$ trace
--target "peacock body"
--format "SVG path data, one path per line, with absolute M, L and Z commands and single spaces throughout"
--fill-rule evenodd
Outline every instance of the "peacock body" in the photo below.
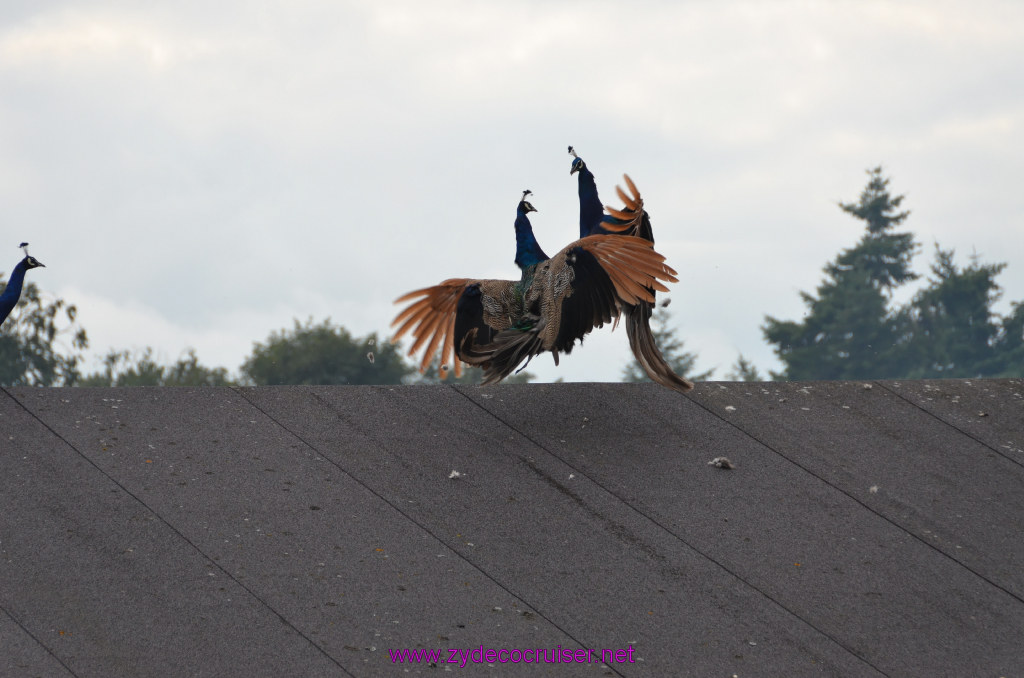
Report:
M 515 225 L 517 240 L 516 262 L 522 271 L 520 281 L 500 280 L 449 279 L 433 287 L 420 289 L 400 297 L 395 303 L 411 302 L 391 323 L 397 327 L 393 342 L 410 332 L 414 339 L 408 355 L 424 350 L 419 369 L 425 371 L 439 351 L 443 365 L 455 360 L 456 377 L 461 374 L 461 362 L 484 368 L 484 384 L 501 380 L 539 353 L 551 351 L 557 365 L 559 353 L 568 353 L 588 332 L 618 317 L 620 310 L 653 298 L 653 289 L 668 291 L 660 281 L 675 282 L 674 271 L 664 263 L 664 257 L 654 251 L 652 244 L 639 238 L 603 235 L 589 236 L 576 241 L 549 258 L 537 242 L 527 215 L 536 209 L 526 200 L 527 191 L 518 205 Z

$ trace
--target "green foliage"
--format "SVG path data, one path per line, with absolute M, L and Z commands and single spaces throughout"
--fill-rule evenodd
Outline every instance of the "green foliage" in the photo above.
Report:
M 827 277 L 817 289 L 817 296 L 800 293 L 809 310 L 802 322 L 784 321 L 768 316 L 762 329 L 768 342 L 776 345 L 776 352 L 787 367 L 782 374 L 772 374 L 776 378 L 800 380 L 809 379 L 848 379 L 901 376 L 890 350 L 897 338 L 888 305 L 891 293 L 898 286 L 917 277 L 908 269 L 916 247 L 911 233 L 892 233 L 892 229 L 904 221 L 910 212 L 897 212 L 904 196 L 890 196 L 888 189 L 889 180 L 883 177 L 881 167 L 869 171 L 869 181 L 858 203 L 839 204 L 844 211 L 865 222 L 865 233 L 856 246 L 845 250 L 823 269 Z
M 974 256 L 969 267 L 961 268 L 955 264 L 953 250 L 942 250 L 936 243 L 936 261 L 931 267 L 933 276 L 928 287 L 918 292 L 910 304 L 899 313 L 898 325 L 902 331 L 900 352 L 905 355 L 905 378 L 967 377 L 990 376 L 1007 372 L 1024 373 L 1024 365 L 1018 357 L 1015 370 L 1009 351 L 1013 343 L 1021 341 L 1020 332 L 1014 332 L 1012 315 L 1006 322 L 993 312 L 992 305 L 1002 294 L 995 278 L 1007 264 L 981 264 Z
M 663 307 L 658 307 L 651 316 L 651 329 L 655 342 L 666 362 L 676 374 L 694 381 L 704 381 L 711 377 L 714 369 L 701 373 L 692 375 L 698 355 L 684 351 L 684 342 L 676 336 L 676 328 L 671 326 L 671 313 Z M 623 371 L 623 381 L 628 383 L 651 382 L 649 378 L 635 356 Z
M 865 222 L 866 232 L 858 246 L 841 254 L 833 265 L 837 271 L 827 270 L 831 276 L 845 268 L 859 268 L 866 272 L 873 285 L 887 291 L 918 277 L 908 269 L 917 247 L 910 232 L 895 233 L 891 230 L 909 217 L 910 211 L 897 212 L 905 196 L 890 196 L 888 189 L 889 179 L 883 177 L 881 166 L 867 171 L 870 178 L 857 203 L 838 203 L 842 210 Z
M 727 381 L 746 382 L 757 382 L 764 381 L 764 378 L 753 363 L 749 362 L 741 353 L 736 362 L 725 376 Z
M 995 377 L 1024 377 L 1024 302 L 1013 302 L 1011 314 L 1002 319 L 1002 329 L 997 341 L 998 350 L 998 358 L 992 366 L 991 375 Z
M 176 363 L 165 370 L 164 377 L 164 385 L 173 386 L 226 386 L 233 385 L 226 368 L 222 367 L 209 368 L 200 364 L 194 349 L 189 348 L 185 357 L 180 359 Z
M 483 381 L 483 368 L 471 367 L 464 364 L 462 376 L 457 379 L 451 369 L 446 370 L 446 377 L 442 380 L 439 376 L 438 367 L 439 359 L 435 359 L 427 371 L 409 383 L 477 385 Z M 506 384 L 529 383 L 537 377 L 533 374 L 524 370 L 506 377 L 501 383 Z
M 233 384 L 224 367 L 209 368 L 200 364 L 194 349 L 188 349 L 186 355 L 170 366 L 159 365 L 153 358 L 151 348 L 147 347 L 143 351 L 136 353 L 126 350 L 121 351 L 111 350 L 104 358 L 104 371 L 90 374 L 80 380 L 79 386 L 228 386 Z
M 809 311 L 803 322 L 781 321 L 769 316 L 763 329 L 766 339 L 777 346 L 776 352 L 786 365 L 786 373 L 775 378 L 801 379 L 846 379 L 865 378 L 870 374 L 874 376 L 897 376 L 884 369 L 884 347 L 893 345 L 894 337 L 890 324 L 886 298 L 863 269 L 855 268 L 825 282 L 817 290 L 817 297 L 801 293 Z
M 43 300 L 35 283 L 25 283 L 19 304 L 0 328 L 0 386 L 17 386 L 22 385 L 47 386 L 74 385 L 80 377 L 78 366 L 81 360 L 81 351 L 88 347 L 87 333 L 76 322 L 77 308 L 60 299 L 49 302 Z M 60 343 L 64 337 L 70 337 L 70 345 L 61 350 Z
M 413 373 L 414 369 L 404 361 L 397 346 L 378 340 L 376 333 L 360 338 L 354 337 L 341 326 L 333 326 L 328 319 L 316 325 L 309 318 L 303 325 L 296 320 L 293 330 L 273 332 L 264 343 L 255 343 L 252 353 L 240 369 L 256 385 L 302 384 L 313 385 L 340 384 L 399 384 Z
M 994 280 L 1006 264 L 981 264 L 975 258 L 966 269 L 955 265 L 952 252 L 936 247 L 936 258 L 928 284 L 904 307 L 891 308 L 892 291 L 917 277 L 908 267 L 917 248 L 911 233 L 892 232 L 910 213 L 898 211 L 904 196 L 891 196 L 880 168 L 874 168 L 858 203 L 840 204 L 842 210 L 865 222 L 865 233 L 856 247 L 845 250 L 823 270 L 827 276 L 814 295 L 800 293 L 809 310 L 802 322 L 782 321 L 768 315 L 762 332 L 785 365 L 785 370 L 773 378 L 802 380 L 821 379 L 918 378 L 1022 375 L 1024 369 L 1021 307 L 1015 304 L 1013 314 L 1003 320 L 991 309 L 1001 290 Z

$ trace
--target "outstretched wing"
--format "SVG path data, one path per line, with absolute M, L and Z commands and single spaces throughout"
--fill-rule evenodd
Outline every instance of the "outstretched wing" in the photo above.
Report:
M 449 279 L 436 286 L 413 291 L 397 299 L 395 304 L 413 300 L 392 322 L 392 326 L 399 325 L 392 340 L 396 341 L 409 331 L 415 340 L 407 353 L 411 356 L 423 347 L 424 351 L 419 367 L 421 374 L 428 368 L 435 355 L 440 350 L 442 366 L 454 363 L 456 378 L 463 376 L 462 362 L 487 368 L 486 358 L 480 358 L 476 351 L 478 345 L 490 343 L 498 333 L 518 323 L 522 318 L 522 294 L 517 292 L 516 282 L 506 280 Z M 441 379 L 446 376 L 442 370 Z
M 645 229 L 644 222 L 647 218 L 643 200 L 636 186 L 629 176 L 624 173 L 623 178 L 630 192 L 629 196 L 621 187 L 616 186 L 616 192 L 624 206 L 619 209 L 608 206 L 604 208 L 606 213 L 599 225 L 606 231 L 619 234 L 640 236 L 653 241 L 650 232 L 649 219 Z
M 467 279 L 449 279 L 435 286 L 412 291 L 396 299 L 395 304 L 414 300 L 397 315 L 391 325 L 398 327 L 391 341 L 396 342 L 409 331 L 415 340 L 407 353 L 411 358 L 421 347 L 426 346 L 419 368 L 420 373 L 425 372 L 440 347 L 442 366 L 450 365 L 453 360 L 456 379 L 462 375 L 462 363 L 454 357 L 455 324 L 459 300 L 473 280 Z M 442 379 L 446 376 L 444 368 L 439 373 Z
M 549 275 L 537 291 L 544 314 L 549 318 L 544 334 L 545 349 L 567 352 L 591 330 L 617 318 L 622 309 L 643 303 L 653 303 L 655 291 L 668 291 L 663 282 L 676 282 L 675 271 L 664 263 L 664 257 L 654 250 L 651 242 L 631 236 L 598 235 L 587 237 L 569 245 L 553 259 Z
M 664 263 L 666 258 L 655 250 L 652 242 L 638 237 L 624 236 L 597 235 L 585 238 L 569 245 L 563 252 L 578 247 L 592 254 L 604 270 L 608 273 L 619 300 L 628 304 L 634 304 L 640 301 L 654 302 L 654 290 L 667 292 L 668 288 L 660 281 L 677 282 L 676 271 Z
M 526 293 L 523 320 L 512 327 L 499 332 L 490 344 L 475 347 L 474 358 L 481 363 L 486 360 L 484 384 L 497 381 L 507 376 L 523 361 L 545 351 L 553 351 L 556 361 L 559 352 L 570 353 L 575 343 L 595 328 L 618 317 L 621 308 L 654 301 L 654 290 L 668 291 L 663 282 L 676 282 L 675 271 L 664 263 L 664 257 L 654 250 L 651 242 L 631 236 L 595 235 L 574 242 L 537 268 L 533 283 Z

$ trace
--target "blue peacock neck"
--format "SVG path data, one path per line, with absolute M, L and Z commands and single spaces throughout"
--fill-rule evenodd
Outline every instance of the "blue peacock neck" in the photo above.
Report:
M 526 276 L 528 269 L 532 276 L 532 270 L 540 263 L 549 258 L 542 250 L 533 232 L 532 226 L 527 216 L 528 213 L 523 203 L 520 203 L 515 224 L 517 248 L 515 262 Z
M 603 206 L 599 197 L 594 176 L 586 166 L 581 163 L 581 168 L 577 171 L 578 179 L 578 190 L 580 206 L 580 238 L 585 237 L 592 234 L 599 225 L 604 215 Z
M 27 258 L 19 262 L 14 269 L 8 282 L 2 294 L 0 294 L 0 323 L 6 318 L 16 305 L 21 295 L 25 276 L 28 267 Z

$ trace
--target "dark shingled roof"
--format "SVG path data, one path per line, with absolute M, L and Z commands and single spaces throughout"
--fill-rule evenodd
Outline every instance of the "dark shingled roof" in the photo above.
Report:
M 1020 379 L 930 382 L 704 383 L 685 396 L 654 385 L 548 384 L 493 386 L 60 389 L 12 388 L 0 395 L 0 676 L 322 676 L 435 675 L 447 668 L 467 675 L 592 676 L 1024 676 L 1024 383 Z M 388 649 L 481 648 L 635 648 L 632 662 L 602 664 L 393 664 Z M 707 463 L 724 455 L 736 466 L 729 471 Z

